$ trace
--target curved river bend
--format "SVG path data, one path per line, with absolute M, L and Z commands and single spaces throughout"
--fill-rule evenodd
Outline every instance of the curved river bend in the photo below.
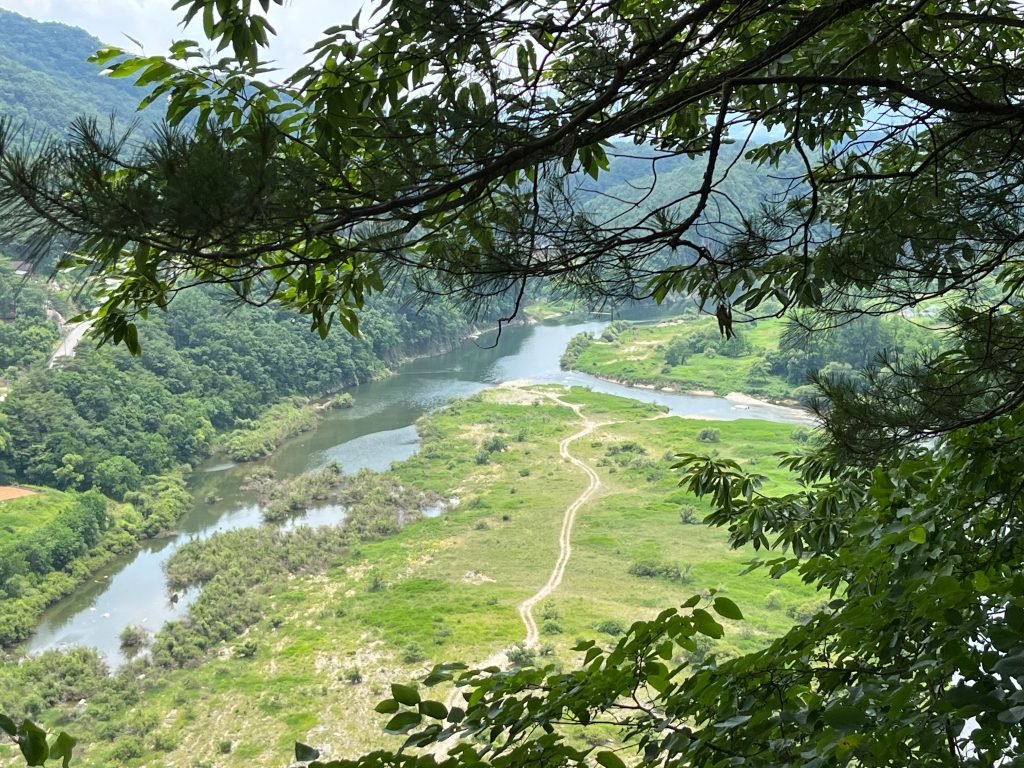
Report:
M 517 379 L 590 387 L 594 390 L 664 404 L 675 415 L 716 419 L 756 418 L 777 421 L 808 421 L 789 409 L 758 405 L 742 406 L 722 398 L 687 395 L 624 387 L 583 374 L 559 370 L 559 359 L 570 338 L 580 332 L 599 332 L 606 323 L 602 321 L 560 325 L 515 326 L 504 330 L 496 347 L 493 335 L 467 342 L 448 354 L 417 360 L 400 367 L 393 377 L 354 388 L 355 407 L 331 412 L 314 430 L 291 441 L 263 463 L 283 477 L 317 469 L 334 459 L 349 473 L 365 467 L 379 471 L 412 455 L 419 447 L 414 423 L 419 417 L 458 397 L 464 397 L 505 381 Z M 155 631 L 167 620 L 182 617 L 196 593 L 186 593 L 173 605 L 167 595 L 162 564 L 185 542 L 221 531 L 259 525 L 262 520 L 254 495 L 238 487 L 254 467 L 211 462 L 198 467 L 189 482 L 195 501 L 173 537 L 145 542 L 139 551 L 113 563 L 45 613 L 27 647 L 28 653 L 75 645 L 95 646 L 114 667 L 122 661 L 118 637 L 124 627 L 135 624 Z M 288 524 L 332 524 L 343 518 L 344 510 L 336 506 L 317 507 Z

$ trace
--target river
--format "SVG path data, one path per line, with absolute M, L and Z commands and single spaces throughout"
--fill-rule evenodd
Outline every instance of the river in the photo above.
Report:
M 414 421 L 450 401 L 506 381 L 523 379 L 589 387 L 595 390 L 663 404 L 675 415 L 716 419 L 756 418 L 769 420 L 807 422 L 807 418 L 787 409 L 764 405 L 741 405 L 723 398 L 688 395 L 625 387 L 559 368 L 559 359 L 570 338 L 579 332 L 600 332 L 605 321 L 558 325 L 515 326 L 505 329 L 496 345 L 492 334 L 467 342 L 451 353 L 414 361 L 400 367 L 391 378 L 353 388 L 354 408 L 330 412 L 314 430 L 290 441 L 263 463 L 282 477 L 316 469 L 331 461 L 339 461 L 347 473 L 363 468 L 381 470 L 412 455 L 419 446 Z M 47 610 L 27 646 L 28 653 L 76 645 L 93 646 L 115 667 L 122 662 L 118 638 L 123 628 L 134 624 L 155 632 L 165 621 L 183 617 L 196 592 L 185 592 L 173 603 L 166 591 L 163 564 L 183 543 L 223 531 L 261 524 L 261 514 L 253 494 L 240 489 L 243 480 L 257 464 L 235 465 L 215 460 L 197 467 L 189 482 L 196 502 L 179 524 L 175 536 L 143 543 L 142 549 L 109 565 L 76 591 Z M 317 508 L 288 523 L 318 525 L 339 522 L 345 511 L 336 505 Z

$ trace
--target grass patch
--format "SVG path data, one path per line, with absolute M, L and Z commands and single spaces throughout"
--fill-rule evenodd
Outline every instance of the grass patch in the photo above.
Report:
M 687 391 L 710 391 L 721 396 L 736 391 L 771 398 L 792 398 L 795 387 L 782 378 L 765 371 L 765 356 L 777 351 L 784 324 L 776 320 L 765 320 L 736 326 L 743 341 L 742 352 L 723 354 L 714 349 L 723 345 L 714 319 L 683 318 L 651 324 L 625 326 L 616 334 L 594 340 L 577 356 L 572 368 L 630 384 L 641 384 Z M 685 359 L 681 359 L 681 349 L 686 349 Z
M 4 537 L 8 536 L 20 538 L 47 526 L 68 503 L 67 495 L 61 491 L 33 487 L 35 494 L 7 500 L 0 502 L 0 532 Z

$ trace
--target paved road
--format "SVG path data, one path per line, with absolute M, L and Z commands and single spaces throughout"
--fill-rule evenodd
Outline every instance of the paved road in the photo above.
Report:
M 64 335 L 60 343 L 49 359 L 48 367 L 53 368 L 57 360 L 64 358 L 72 358 L 79 343 L 92 326 L 92 321 L 87 321 L 70 325 L 64 327 Z

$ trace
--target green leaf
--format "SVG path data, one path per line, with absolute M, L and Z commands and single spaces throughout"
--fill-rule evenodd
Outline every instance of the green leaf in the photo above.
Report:
M 448 711 L 444 704 L 438 701 L 426 700 L 420 702 L 418 706 L 418 710 L 423 715 L 437 719 L 446 719 Z
M 320 754 L 319 750 L 300 742 L 295 742 L 294 751 L 296 761 L 305 762 L 309 762 L 319 758 Z
M 18 729 L 16 723 L 9 717 L 3 714 L 0 714 L 0 729 L 7 733 L 12 738 L 16 738 Z
M 922 526 L 917 526 L 909 531 L 908 535 L 909 541 L 919 544 L 924 544 L 927 539 L 927 534 L 926 529 Z
M 1014 724 L 1021 722 L 1024 718 L 1024 705 L 1016 706 L 1002 712 L 998 716 L 998 720 L 1005 723 Z
M 73 749 L 77 743 L 77 740 L 62 731 L 52 745 L 51 744 L 49 759 L 57 760 L 61 760 L 63 768 L 68 768 L 71 761 Z
M 417 712 L 406 711 L 396 715 L 385 725 L 385 731 L 392 734 L 401 734 L 406 733 L 421 722 L 421 715 Z
M 380 702 L 375 706 L 374 710 L 381 714 L 394 714 L 400 710 L 400 703 L 393 699 L 388 699 Z
M 596 760 L 599 764 L 605 768 L 626 768 L 624 761 L 616 754 L 610 751 L 602 751 L 597 753 Z
M 21 751 L 26 761 L 29 766 L 42 766 L 49 757 L 49 749 L 46 739 L 45 731 L 26 718 L 19 729 L 18 741 Z
M 694 609 L 693 614 L 694 624 L 697 631 L 716 640 L 724 636 L 724 628 L 706 611 L 702 609 Z
M 864 727 L 867 723 L 867 717 L 861 709 L 844 703 L 832 705 L 824 714 L 824 719 L 827 724 L 836 729 L 846 731 L 855 731 Z
M 1024 652 L 1011 655 L 1007 655 L 994 664 L 993 671 L 1000 674 L 1005 674 L 1015 677 L 1024 675 Z
M 399 703 L 408 706 L 414 706 L 420 703 L 420 695 L 414 687 L 395 683 L 391 685 L 392 694 L 395 700 Z
M 728 598 L 719 596 L 714 599 L 713 606 L 715 611 L 720 615 L 728 619 L 737 620 L 743 620 L 742 612 L 734 602 Z
M 751 719 L 752 715 L 737 715 L 723 721 L 716 723 L 715 728 L 722 730 L 729 730 L 745 723 Z

